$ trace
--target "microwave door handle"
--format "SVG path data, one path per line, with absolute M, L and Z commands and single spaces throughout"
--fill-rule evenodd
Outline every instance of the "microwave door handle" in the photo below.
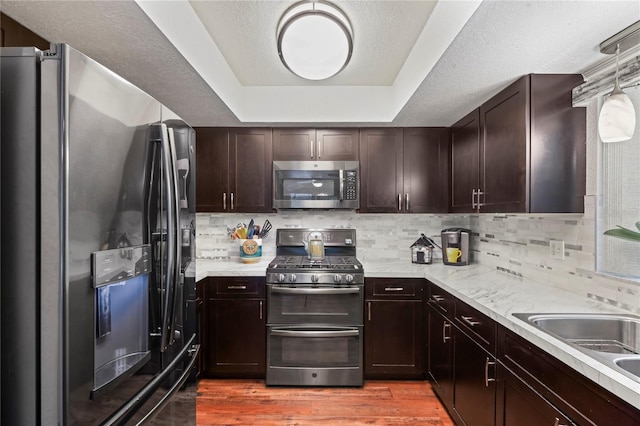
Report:
M 339 189 L 339 201 L 343 201 L 344 197 L 344 170 L 340 169 L 342 170 L 339 170 L 339 182 L 340 180 Z

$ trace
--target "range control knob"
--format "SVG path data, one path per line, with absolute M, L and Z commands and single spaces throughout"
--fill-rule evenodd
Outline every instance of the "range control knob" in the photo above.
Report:
M 312 274 L 311 276 L 311 280 L 313 283 L 317 283 L 319 280 L 319 276 L 316 274 Z
M 276 277 L 276 281 L 280 283 L 284 282 L 285 280 L 285 275 L 283 274 L 278 274 Z
M 295 274 L 290 274 L 289 279 L 289 281 L 293 283 L 294 282 L 296 281 L 297 277 Z
M 353 275 L 349 274 L 348 273 L 345 277 L 345 281 L 348 283 L 352 283 L 354 279 Z
M 335 276 L 334 274 L 334 282 L 336 283 L 340 283 L 342 280 L 342 276 L 340 274 L 336 274 Z

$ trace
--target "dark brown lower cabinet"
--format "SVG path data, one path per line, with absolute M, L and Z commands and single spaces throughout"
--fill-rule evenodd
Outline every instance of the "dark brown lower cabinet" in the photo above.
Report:
M 503 366 L 499 364 L 498 371 L 498 382 L 501 384 L 498 392 L 498 408 L 496 425 L 503 426 L 537 426 L 541 425 L 560 426 L 576 425 L 571 420 L 518 377 Z
M 428 313 L 428 376 L 435 391 L 457 424 L 468 426 L 528 426 L 597 425 L 640 426 L 640 410 L 613 394 L 514 332 L 500 325 L 474 308 L 444 291 L 434 284 L 429 283 Z
M 265 277 L 215 277 L 207 280 L 205 308 L 206 314 L 205 335 L 206 343 L 204 352 L 205 376 L 213 378 L 264 378 L 266 370 L 266 302 L 264 293 Z
M 452 323 L 433 307 L 429 303 L 428 308 L 428 373 L 434 389 L 447 409 L 451 412 L 453 405 L 453 335 Z
M 365 280 L 364 358 L 364 379 L 419 379 L 424 377 L 423 366 L 423 323 L 424 319 L 422 297 L 424 279 L 399 279 L 371 278 Z
M 459 329 L 454 330 L 454 410 L 466 426 L 493 426 L 495 422 L 495 409 L 496 387 L 495 375 L 496 371 L 496 360 L 494 356 L 486 351 L 471 338 Z
M 536 393 L 542 396 L 543 400 L 565 416 L 572 423 L 583 425 L 595 425 L 638 426 L 640 422 L 640 410 L 616 396 L 525 339 L 501 326 L 498 330 L 499 356 L 502 364 Z M 505 389 L 499 389 L 498 406 L 498 425 L 516 424 L 510 422 L 522 402 L 513 393 L 514 381 L 508 382 L 503 380 L 500 385 Z M 543 401 L 533 399 L 531 403 L 539 411 L 548 415 Z M 562 425 L 562 419 L 560 419 L 558 424 Z

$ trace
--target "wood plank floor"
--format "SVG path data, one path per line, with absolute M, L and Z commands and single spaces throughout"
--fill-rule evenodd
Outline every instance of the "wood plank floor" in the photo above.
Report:
M 201 379 L 198 385 L 197 410 L 197 425 L 406 425 L 419 425 L 450 426 L 454 425 L 444 408 L 433 392 L 430 384 L 425 381 L 366 381 L 365 386 L 361 388 L 266 387 L 263 380 L 221 380 Z

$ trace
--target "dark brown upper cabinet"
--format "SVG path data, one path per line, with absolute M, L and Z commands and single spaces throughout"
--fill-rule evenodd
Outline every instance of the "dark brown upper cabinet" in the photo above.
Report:
M 352 128 L 320 129 L 296 128 L 275 128 L 273 132 L 273 159 L 277 161 L 296 161 L 307 160 L 330 161 L 358 161 L 358 140 L 359 130 Z
M 448 141 L 449 137 L 448 128 L 380 128 L 378 129 L 360 129 L 360 154 L 361 184 L 360 213 L 430 213 L 447 211 Z
M 0 47 L 35 47 L 41 50 L 48 50 L 50 47 L 50 42 L 46 40 L 3 13 L 0 13 Z
M 453 125 L 451 129 L 451 142 L 450 146 L 451 158 L 450 203 L 450 211 L 455 213 L 460 212 L 470 212 L 475 209 L 476 195 L 479 185 L 480 172 L 479 168 L 480 128 L 480 110 L 476 109 Z
M 571 98 L 573 88 L 583 82 L 582 75 L 544 75 L 532 74 L 520 78 L 481 106 L 478 113 L 473 112 L 452 127 L 451 159 L 450 212 L 487 212 L 578 213 L 584 211 L 586 152 L 586 117 L 584 108 L 573 108 Z M 477 166 L 478 170 L 477 180 L 474 173 Z M 477 154 L 473 145 L 476 139 Z
M 272 129 L 260 128 L 196 128 L 196 211 L 201 212 L 263 212 L 268 213 L 272 211 L 271 181 L 272 167 Z

